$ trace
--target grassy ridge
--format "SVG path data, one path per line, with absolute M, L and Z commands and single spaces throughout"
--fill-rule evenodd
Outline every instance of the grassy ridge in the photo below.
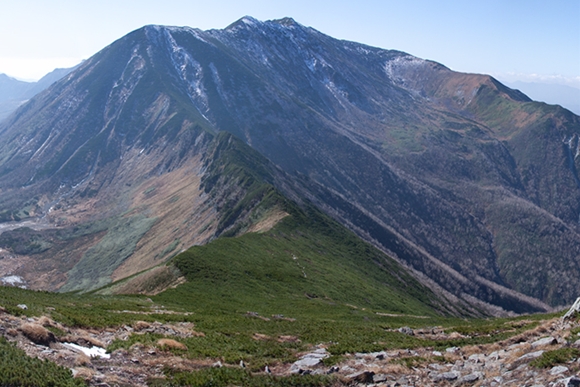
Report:
M 175 264 L 190 282 L 183 286 L 204 294 L 204 299 L 216 293 L 230 300 L 232 307 L 239 305 L 267 308 L 274 313 L 281 307 L 287 312 L 293 311 L 292 304 L 312 300 L 319 302 L 351 304 L 361 308 L 369 308 L 394 313 L 421 314 L 433 315 L 435 311 L 430 303 L 436 298 L 430 291 L 405 272 L 403 268 L 379 251 L 364 243 L 329 219 L 320 214 L 311 224 L 303 226 L 298 225 L 306 215 L 295 212 L 270 231 L 262 234 L 251 233 L 235 238 L 221 238 L 205 246 L 196 246 L 175 258 Z

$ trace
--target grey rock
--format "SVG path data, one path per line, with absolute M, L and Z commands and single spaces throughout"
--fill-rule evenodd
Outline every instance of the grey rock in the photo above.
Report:
M 545 352 L 543 351 L 537 351 L 535 352 L 531 352 L 521 356 L 516 359 L 512 364 L 508 364 L 507 368 L 511 370 L 512 370 L 518 367 L 523 364 L 531 361 L 532 360 L 536 359 L 541 356 Z
M 557 344 L 557 340 L 555 338 L 551 337 L 546 337 L 544 338 L 543 338 L 533 342 L 531 345 L 532 345 L 532 348 L 535 348 L 548 345 L 552 345 Z
M 502 351 L 495 351 L 491 353 L 488 357 L 488 358 L 492 360 L 496 360 L 496 361 L 504 357 L 505 357 L 506 351 L 504 350 L 500 350 Z
M 457 360 L 453 366 L 452 369 L 454 371 L 460 371 L 464 368 L 464 364 L 461 360 Z
M 345 373 L 353 373 L 357 370 L 347 365 L 346 365 L 342 367 L 342 369 L 344 372 Z
M 518 349 L 524 346 L 526 344 L 524 343 L 517 343 L 513 344 L 507 347 L 507 350 L 510 351 L 516 349 Z
M 373 377 L 373 382 L 375 383 L 379 383 L 386 382 L 388 378 L 387 379 L 387 375 L 383 374 L 375 374 Z
M 436 382 L 443 381 L 452 381 L 457 379 L 461 376 L 459 372 L 455 371 L 451 371 L 451 372 L 438 373 L 432 372 L 429 376 L 432 380 Z
M 303 358 L 293 364 L 298 364 L 302 366 L 308 367 L 312 367 L 317 365 L 321 363 L 322 358 L 320 357 L 309 356 Z
M 485 355 L 481 354 L 473 354 L 469 356 L 468 360 L 475 363 L 478 363 L 483 361 L 485 357 Z
M 564 373 L 568 371 L 568 368 L 564 366 L 556 366 L 552 368 L 551 367 L 550 374 L 553 375 L 558 375 Z
M 414 331 L 409 327 L 407 326 L 405 326 L 400 328 L 397 330 L 401 333 L 412 336 L 414 335 Z
M 382 352 L 375 352 L 368 354 L 374 358 L 380 360 L 385 360 L 383 359 L 387 358 L 387 355 L 385 351 L 380 351 Z
M 28 309 L 27 305 L 23 304 L 18 304 L 17 307 L 23 310 L 27 310 Z
M 580 313 L 580 297 L 578 297 L 572 306 L 568 311 L 562 318 L 563 321 L 573 318 L 575 316 Z
M 455 353 L 459 351 L 461 349 L 457 347 L 449 347 L 451 348 L 447 348 L 446 351 L 448 353 Z
M 569 378 L 566 384 L 566 387 L 580 387 L 580 377 L 576 376 L 571 376 L 573 377 Z
M 462 384 L 473 383 L 480 379 L 481 379 L 485 378 L 482 372 L 476 372 L 463 376 L 457 380 L 457 384 Z
M 300 371 L 311 368 L 315 367 L 321 364 L 322 360 L 323 359 L 329 356 L 328 352 L 324 348 L 320 348 L 310 353 L 304 355 L 297 361 L 292 364 L 290 372 L 293 373 L 301 373 Z
M 347 380 L 348 379 L 353 382 L 369 384 L 367 383 L 373 383 L 373 379 L 375 374 L 371 371 L 363 371 L 347 376 Z
M 442 353 L 439 351 L 434 351 L 431 353 L 435 356 L 442 356 Z

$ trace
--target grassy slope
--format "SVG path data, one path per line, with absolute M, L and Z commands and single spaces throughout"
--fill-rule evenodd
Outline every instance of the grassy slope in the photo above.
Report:
M 175 258 L 175 264 L 189 281 L 186 292 L 201 292 L 205 298 L 213 298 L 216 293 L 230 300 L 234 309 L 240 309 L 238 305 L 260 307 L 278 308 L 282 305 L 291 312 L 295 303 L 302 305 L 304 300 L 317 299 L 332 303 L 340 302 L 397 313 L 420 314 L 433 314 L 437 300 L 435 295 L 413 278 L 393 260 L 367 244 L 312 206 L 304 204 L 302 209 L 281 195 L 271 184 L 277 171 L 262 156 L 228 134 L 220 134 L 208 160 L 208 172 L 202 183 L 209 195 L 221 195 L 226 199 L 218 200 L 221 215 L 219 228 L 226 235 L 241 235 L 237 237 L 222 237 L 205 246 L 196 246 Z M 260 234 L 253 233 L 241 234 L 248 227 L 274 211 L 290 214 L 271 230 Z M 234 191 L 237 195 L 228 195 L 228 191 Z
M 195 330 L 206 335 L 178 340 L 187 345 L 187 351 L 174 350 L 176 355 L 196 359 L 218 359 L 227 364 L 236 365 L 241 358 L 247 363 L 249 372 L 261 370 L 265 364 L 289 363 L 296 360 L 296 354 L 315 344 L 325 343 L 334 356 L 328 360 L 329 364 L 340 359 L 341 354 L 398 348 L 429 347 L 441 349 L 451 346 L 495 342 L 517 334 L 536 325 L 545 315 L 525 316 L 513 319 L 472 320 L 433 316 L 426 318 L 378 315 L 373 311 L 318 299 L 294 300 L 294 305 L 287 305 L 282 302 L 255 310 L 270 319 L 248 316 L 244 308 L 258 305 L 256 300 L 239 296 L 233 300 L 223 296 L 223 292 L 211 292 L 207 289 L 196 289 L 189 283 L 153 298 L 153 302 L 142 296 L 105 296 L 36 292 L 14 288 L 0 287 L 0 302 L 10 313 L 31 316 L 49 315 L 65 325 L 89 328 L 118 327 L 138 320 L 168 322 L 186 321 L 195 323 Z M 203 385 L 205 379 L 213 379 L 219 386 L 232 384 L 257 385 L 265 381 L 244 371 L 234 370 L 207 369 L 199 372 L 187 373 L 166 370 L 168 377 L 178 385 Z M 393 330 L 404 325 L 413 327 L 442 326 L 449 332 L 456 331 L 468 336 L 464 338 L 436 342 L 406 335 Z M 159 334 L 132 335 L 127 341 L 116 341 L 108 347 L 109 352 L 119 348 L 129 348 L 137 342 L 147 346 L 155 346 Z M 268 379 L 268 385 L 296 385 L 325 383 L 321 380 L 291 379 L 286 380 Z M 188 311 L 194 314 L 138 314 L 130 312 L 147 312 L 161 309 L 183 312 Z M 22 352 L 14 352 L 13 364 L 24 364 L 29 361 Z M 268 314 L 275 310 L 280 313 L 291 309 L 290 319 L 274 318 Z M 276 339 L 283 335 L 294 336 L 300 341 L 280 342 Z M 29 309 L 23 312 L 17 305 L 24 302 Z M 263 335 L 259 341 L 254 338 L 255 332 Z M 5 344 L 0 341 L 0 351 L 5 351 Z
M 180 339 L 189 349 L 175 354 L 192 358 L 217 359 L 233 365 L 244 359 L 250 372 L 260 370 L 266 364 L 288 363 L 294 361 L 297 353 L 319 343 L 326 343 L 336 362 L 342 354 L 363 351 L 377 351 L 387 348 L 427 346 L 442 348 L 449 346 L 493 341 L 518 332 L 503 320 L 469 321 L 443 316 L 438 311 L 440 300 L 412 277 L 397 263 L 307 204 L 300 207 L 280 195 L 271 184 L 275 170 L 258 155 L 229 135 L 219 135 L 208 161 L 208 172 L 204 184 L 207 194 L 215 196 L 221 209 L 220 227 L 229 237 L 221 237 L 204 246 L 195 246 L 174 258 L 172 262 L 187 279 L 186 283 L 148 299 L 142 296 L 102 296 L 95 294 L 56 294 L 44 292 L 32 292 L 14 288 L 0 288 L 0 303 L 11 313 L 33 315 L 49 314 L 56 320 L 70 326 L 91 327 L 121 326 L 139 320 L 169 322 L 186 321 L 195 323 L 195 329 L 206 336 Z M 329 380 L 315 379 L 261 380 L 244 371 L 212 369 L 194 373 L 167 373 L 175 385 L 203 385 L 206 378 L 220 385 L 235 384 L 262 385 L 325 384 Z M 472 336 L 464 339 L 435 342 L 405 335 L 393 330 L 404 325 L 414 327 L 443 325 Z M 267 216 L 272 211 L 282 211 L 289 214 L 270 230 L 262 233 L 242 233 L 252 224 Z M 132 335 L 127 341 L 116 341 L 107 349 L 130 348 L 135 342 L 154 346 L 159 334 Z M 126 311 L 152 311 L 158 309 L 189 313 L 165 314 L 135 314 Z M 30 309 L 22 311 L 15 305 L 26 303 Z M 297 340 L 279 341 L 280 336 L 290 336 Z M 260 340 L 255 339 L 256 332 L 262 335 Z
M 298 305 L 308 308 L 309 303 L 322 304 L 347 303 L 363 308 L 370 308 L 393 313 L 422 314 L 434 315 L 434 310 L 432 306 L 435 296 L 411 277 L 395 262 L 320 214 L 313 211 L 310 217 L 296 210 L 272 230 L 262 234 L 248 234 L 234 238 L 221 238 L 205 246 L 196 246 L 176 257 L 175 263 L 189 282 L 173 292 L 197 293 L 206 298 L 224 297 L 234 311 L 249 307 L 275 312 L 292 313 Z M 218 303 L 225 307 L 224 301 Z

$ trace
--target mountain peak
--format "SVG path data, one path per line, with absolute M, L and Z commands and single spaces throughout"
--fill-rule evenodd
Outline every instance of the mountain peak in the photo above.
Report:
M 232 30 L 236 29 L 240 27 L 247 26 L 253 27 L 257 25 L 262 23 L 262 22 L 250 16 L 246 15 L 241 18 L 233 23 L 229 25 L 224 29 L 227 30 Z
M 272 22 L 282 25 L 290 27 L 298 26 L 302 26 L 292 18 L 290 17 L 285 17 L 281 19 L 272 20 Z
M 216 182 L 242 188 L 256 177 L 236 173 L 228 181 L 219 174 L 208 175 L 212 157 L 205 157 L 217 132 L 230 132 L 281 169 L 268 181 L 298 199 L 301 194 L 378 246 L 421 271 L 454 295 L 465 294 L 515 312 L 549 310 L 542 302 L 558 305 L 575 300 L 580 282 L 575 253 L 580 247 L 580 235 L 577 231 L 580 196 L 580 158 L 580 118 L 542 104 L 535 104 L 485 76 L 455 73 L 441 65 L 402 53 L 335 39 L 288 18 L 260 21 L 246 15 L 225 29 L 204 31 L 187 27 L 147 26 L 96 54 L 70 76 L 26 104 L 0 125 L 0 222 L 36 219 L 68 227 L 85 250 L 63 264 L 55 250 L 41 252 L 62 272 L 48 285 L 73 290 L 87 278 L 97 285 L 158 264 L 175 250 L 207 241 L 229 228 L 238 214 L 248 214 L 246 203 L 233 204 L 215 189 L 216 196 L 197 194 Z M 96 217 L 104 221 L 96 227 L 103 243 L 76 233 L 75 227 Z M 543 287 L 563 276 L 567 277 L 568 288 Z M 47 245 L 57 245 L 55 230 L 44 230 Z M 34 279 L 33 269 L 8 274 Z M 25 253 L 39 249 L 31 236 L 21 237 L 32 245 Z M 255 156 L 243 153 L 254 169 Z M 98 276 L 92 267 L 106 268 Z M 134 210 L 134 216 L 116 216 Z M 546 266 L 545 257 L 557 257 Z M 535 243 L 521 243 L 524 237 Z
M 261 26 L 271 26 L 269 27 L 279 26 L 289 28 L 303 27 L 300 23 L 296 22 L 293 18 L 289 17 L 284 17 L 284 18 L 265 21 L 261 21 L 254 18 L 250 16 L 244 16 L 235 22 L 226 27 L 225 30 L 235 30 L 239 28 L 249 27 L 254 28 Z

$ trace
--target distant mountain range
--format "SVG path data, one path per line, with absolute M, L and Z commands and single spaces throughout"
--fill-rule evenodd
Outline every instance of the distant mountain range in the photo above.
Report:
M 528 82 L 517 81 L 513 82 L 506 82 L 505 84 L 512 88 L 520 90 L 534 100 L 544 102 L 551 104 L 558 104 L 570 110 L 574 113 L 578 115 L 580 114 L 580 88 L 573 87 L 564 85 L 535 82 Z
M 19 108 L 0 124 L 0 215 L 0 246 L 20 263 L 2 266 L 3 275 L 19 275 L 30 287 L 57 290 L 90 290 L 161 264 L 183 249 L 222 238 L 269 230 L 287 216 L 290 207 L 278 206 L 279 197 L 306 212 L 322 211 L 395 260 L 445 303 L 478 313 L 543 311 L 575 300 L 580 286 L 580 158 L 580 117 L 563 108 L 536 102 L 489 76 L 456 73 L 442 65 L 403 53 L 335 39 L 287 18 L 263 22 L 246 16 L 224 29 L 206 31 L 185 27 L 146 26 L 114 42 Z
M 53 83 L 57 81 L 72 71 L 75 68 L 69 68 L 67 69 L 56 69 L 51 72 L 36 82 L 27 82 L 18 80 L 10 77 L 4 74 L 0 74 L 0 121 L 7 117 L 11 113 L 19 106 L 23 103 L 48 87 Z

